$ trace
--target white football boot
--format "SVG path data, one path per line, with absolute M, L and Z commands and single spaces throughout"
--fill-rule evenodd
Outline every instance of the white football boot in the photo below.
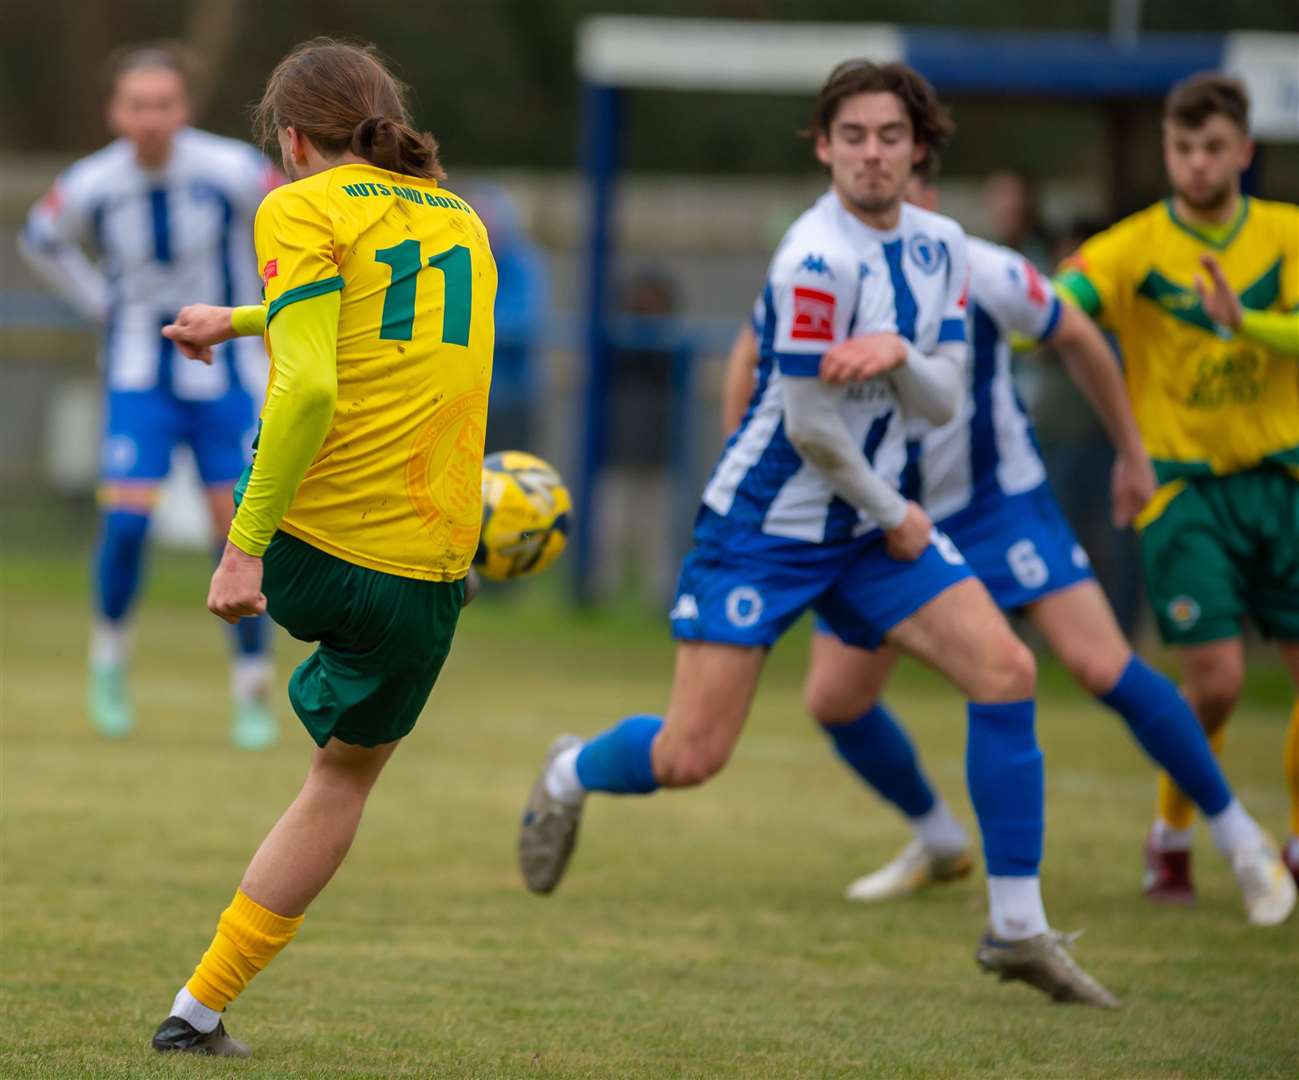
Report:
M 946 855 L 932 854 L 919 839 L 913 841 L 895 858 L 879 870 L 854 880 L 845 891 L 846 899 L 864 902 L 877 902 L 911 895 L 931 885 L 955 881 L 968 875 L 974 866 L 968 850 Z
M 1238 850 L 1231 855 L 1231 865 L 1240 887 L 1249 923 L 1260 926 L 1271 926 L 1283 923 L 1295 907 L 1297 890 L 1295 882 L 1270 838 L 1266 838 L 1259 845 Z

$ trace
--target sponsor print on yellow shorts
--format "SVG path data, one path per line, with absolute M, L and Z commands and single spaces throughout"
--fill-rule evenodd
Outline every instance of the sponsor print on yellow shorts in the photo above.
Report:
M 1087 242 L 1065 266 L 1058 283 L 1086 310 L 1116 332 L 1123 357 L 1127 385 L 1138 425 L 1162 483 L 1181 477 L 1232 473 L 1270 463 L 1299 470 L 1299 368 L 1295 360 L 1248 339 L 1234 336 L 1213 324 L 1198 300 L 1193 281 L 1204 272 L 1199 260 L 1204 253 L 1214 253 L 1247 309 L 1289 311 L 1299 307 L 1299 206 L 1242 198 L 1236 219 L 1210 236 L 1179 219 L 1170 200 L 1133 215 Z
M 280 188 L 267 197 L 258 213 L 255 234 L 270 324 L 283 306 L 334 290 L 342 291 L 337 352 L 338 398 L 332 425 L 279 528 L 347 562 L 403 577 L 452 581 L 466 574 L 477 545 L 481 514 L 481 471 L 494 341 L 495 266 L 483 223 L 468 204 L 433 181 L 392 173 L 367 164 L 338 166 Z

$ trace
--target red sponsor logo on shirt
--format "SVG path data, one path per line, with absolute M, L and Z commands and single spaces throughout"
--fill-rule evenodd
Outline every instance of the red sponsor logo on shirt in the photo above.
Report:
M 833 341 L 834 337 L 833 323 L 836 299 L 834 294 L 806 287 L 795 287 L 793 291 L 794 309 L 790 337 L 797 340 Z
M 278 272 L 278 259 L 271 259 L 266 264 L 263 273 L 263 284 L 268 283 L 271 278 L 277 276 Z
M 1043 277 L 1033 264 L 1024 259 L 1023 264 L 1026 279 L 1028 300 L 1039 307 L 1047 304 L 1048 296 L 1045 282 Z

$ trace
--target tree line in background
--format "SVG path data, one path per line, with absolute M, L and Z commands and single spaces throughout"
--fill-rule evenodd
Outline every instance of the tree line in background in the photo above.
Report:
M 769 0 L 435 0 L 377 5 L 359 0 L 282 0 L 257 6 L 245 0 L 47 0 L 39 4 L 7 4 L 0 53 L 0 126 L 7 149 L 81 153 L 104 143 L 102 67 L 108 54 L 118 45 L 166 37 L 191 43 L 206 65 L 199 88 L 200 123 L 216 131 L 247 137 L 249 111 L 274 63 L 298 40 L 321 33 L 375 41 L 412 86 L 418 122 L 437 134 L 449 165 L 564 169 L 576 161 L 581 97 L 573 69 L 574 39 L 578 21 L 594 13 L 613 13 L 838 21 L 913 22 L 917 8 L 906 0 Z M 792 96 L 636 95 L 628 156 L 633 167 L 643 170 L 786 173 L 807 167 L 807 149 L 793 134 L 805 123 L 807 103 Z M 1109 19 L 1109 0 L 1083 0 L 1052 7 L 1035 0 L 931 0 L 924 8 L 925 24 L 1104 31 Z M 1142 19 L 1145 30 L 1296 29 L 1294 0 L 1146 0 Z M 1018 151 L 1067 172 L 1080 150 L 1083 110 L 1034 123 L 1034 111 L 1021 105 L 1016 124 Z M 960 139 L 950 163 L 955 172 L 983 169 L 979 138 Z M 957 111 L 976 133 L 987 125 L 978 103 Z

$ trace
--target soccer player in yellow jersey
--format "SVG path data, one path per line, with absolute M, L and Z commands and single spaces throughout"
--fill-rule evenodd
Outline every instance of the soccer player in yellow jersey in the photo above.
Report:
M 249 309 L 187 307 L 164 333 L 201 360 L 214 344 L 236 334 L 264 332 L 273 364 L 255 460 L 236 492 L 239 505 L 208 599 L 208 609 L 231 622 L 265 610 L 295 637 L 320 644 L 289 680 L 290 701 L 317 746 L 304 787 L 256 852 L 204 956 L 152 1040 L 157 1050 L 246 1057 L 249 1049 L 226 1034 L 220 1013 L 295 934 L 307 907 L 335 873 L 353 838 L 368 794 L 399 740 L 412 729 L 448 654 L 479 532 L 482 459 L 494 334 L 495 266 L 482 222 L 468 205 L 441 187 L 435 143 L 410 128 L 401 87 L 369 50 L 318 39 L 295 49 L 273 72 L 257 115 L 264 137 L 276 136 L 291 183 L 265 199 L 256 217 L 255 243 L 267 304 Z
M 1217 748 L 1241 690 L 1245 666 L 1240 624 L 1246 615 L 1274 642 L 1299 686 L 1299 207 L 1242 196 L 1238 177 L 1252 159 L 1247 95 L 1240 82 L 1214 72 L 1190 77 L 1171 91 L 1164 110 L 1164 160 L 1174 195 L 1089 240 L 1063 269 L 1058 283 L 1084 310 L 1115 331 L 1123 354 L 1127 387 L 1139 427 L 1161 485 L 1137 521 L 1149 598 L 1163 639 L 1180 651 L 1184 690 Z M 1157 818 L 1147 846 L 1147 895 L 1158 900 L 1188 902 L 1194 898 L 1189 859 L 1193 805 L 1162 775 Z M 1297 704 L 1291 716 L 1286 757 L 1292 804 L 1291 835 L 1284 854 L 1292 875 L 1299 876 L 1299 713 Z

